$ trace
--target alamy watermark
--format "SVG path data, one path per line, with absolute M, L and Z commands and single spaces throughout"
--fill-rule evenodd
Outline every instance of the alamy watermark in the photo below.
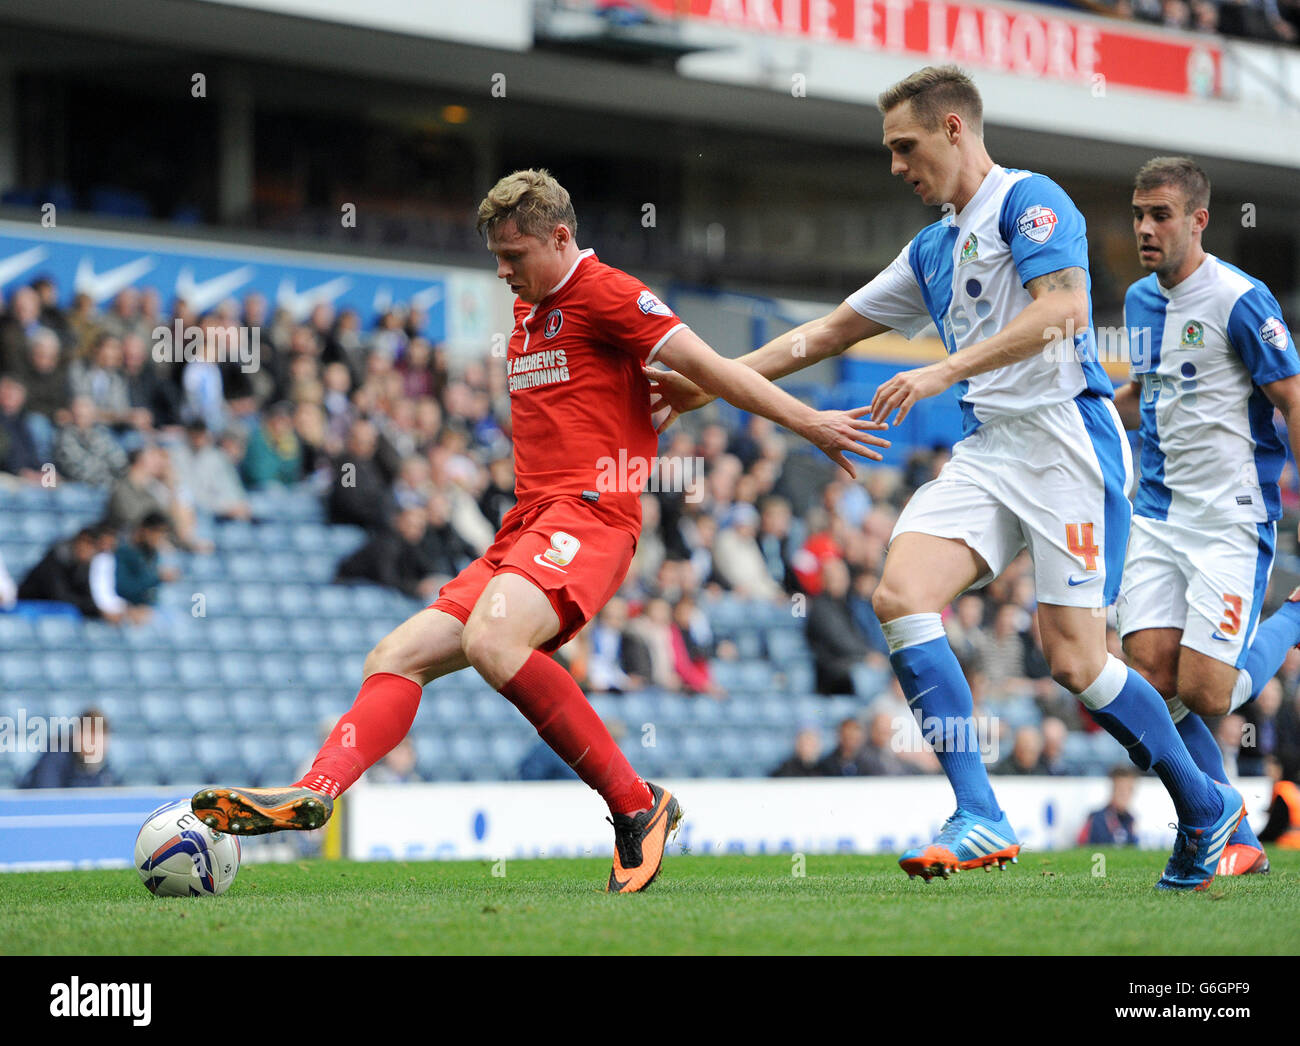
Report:
M 61 717 L 51 716 L 28 716 L 26 709 L 19 708 L 17 716 L 0 716 L 0 753 L 29 753 L 68 752 L 79 753 L 87 764 L 97 764 L 104 758 L 104 718 L 97 716 Z
M 935 752 L 978 752 L 983 763 L 990 764 L 998 762 L 1000 757 L 1000 727 L 996 717 L 950 716 L 946 717 L 928 716 L 915 718 L 901 715 L 893 718 L 890 748 L 896 753 L 925 751 L 927 746 Z
M 695 504 L 703 500 L 705 461 L 702 457 L 658 456 L 648 458 L 628 455 L 625 448 L 620 448 L 617 460 L 605 455 L 597 460 L 596 492 L 613 492 L 645 491 L 653 493 L 684 493 L 686 502 Z
M 159 324 L 152 332 L 152 357 L 155 363 L 187 363 L 191 362 L 238 363 L 244 373 L 256 372 L 260 367 L 260 327 L 236 325 L 186 326 L 181 318 L 177 318 L 171 327 Z

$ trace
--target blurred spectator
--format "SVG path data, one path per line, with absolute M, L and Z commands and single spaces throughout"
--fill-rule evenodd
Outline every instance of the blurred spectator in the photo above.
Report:
M 713 680 L 709 660 L 713 653 L 712 633 L 707 619 L 689 596 L 682 596 L 673 607 L 671 632 L 673 652 L 673 666 L 685 689 L 690 692 L 720 697 L 727 695 Z
M 126 455 L 107 428 L 96 422 L 96 408 L 94 402 L 86 396 L 72 400 L 70 421 L 59 428 L 54 443 L 54 463 L 58 471 L 66 480 L 104 487 L 111 485 L 117 475 L 126 466 Z
M 1240 713 L 1231 713 L 1221 717 L 1213 732 L 1222 754 L 1225 770 L 1231 780 L 1241 775 L 1237 763 L 1243 736 L 1245 721 Z
M 1135 846 L 1138 842 L 1134 817 L 1130 810 L 1138 778 L 1136 769 L 1128 765 L 1119 765 L 1110 770 L 1111 796 L 1106 806 L 1089 814 L 1080 831 L 1077 845 L 1084 846 L 1110 845 Z
M 785 594 L 779 583 L 771 577 L 757 541 L 759 517 L 757 509 L 751 504 L 740 502 L 731 507 L 728 523 L 718 534 L 714 544 L 714 570 L 723 578 L 734 593 L 742 598 L 781 599 Z
M 94 402 L 96 409 L 96 422 L 113 428 L 128 426 L 133 420 L 127 381 L 122 371 L 122 356 L 121 341 L 107 333 L 101 333 L 93 344 L 87 361 L 74 360 L 69 369 L 69 385 L 72 398 L 86 397 Z
M 802 527 L 795 527 L 790 504 L 782 497 L 770 496 L 763 499 L 759 507 L 760 521 L 757 537 L 757 543 L 770 577 L 788 593 L 799 592 L 799 586 L 793 571 L 793 559 L 802 543 Z
M 819 762 L 821 755 L 822 742 L 819 730 L 813 727 L 804 727 L 798 731 L 795 738 L 793 754 L 770 773 L 770 777 L 810 777 L 823 775 Z
M 377 764 L 367 771 L 367 782 L 375 784 L 397 784 L 419 782 L 421 778 L 417 771 L 417 755 L 412 739 L 408 735 Z
M 863 725 L 858 719 L 850 717 L 842 720 L 838 726 L 836 746 L 818 764 L 821 775 L 834 777 L 845 776 L 856 776 L 873 773 L 872 763 L 864 758 L 866 735 Z
M 337 458 L 327 501 L 329 522 L 361 526 L 369 530 L 382 529 L 391 513 L 393 503 L 389 488 L 389 478 L 375 458 L 379 435 L 371 423 L 360 419 L 350 430 L 345 449 Z
M 1 556 L 0 557 L 0 611 L 7 611 L 13 609 L 18 597 L 18 588 Z
M 1268 776 L 1273 780 L 1273 791 L 1268 812 L 1268 819 L 1264 828 L 1257 835 L 1262 842 L 1273 843 L 1284 850 L 1300 850 L 1300 787 L 1293 778 L 1285 776 L 1282 765 L 1275 758 L 1267 761 Z
M 31 424 L 31 417 L 25 406 L 26 388 L 19 380 L 7 375 L 0 378 L 0 471 L 34 482 L 40 482 L 44 459 L 39 455 Z
M 76 742 L 67 750 L 57 750 L 54 745 L 40 756 L 18 784 L 19 788 L 75 788 L 112 786 L 119 783 L 107 760 L 109 733 L 108 721 L 100 710 L 90 706 L 83 711 L 67 735 Z
M 126 473 L 113 485 L 106 511 L 105 522 L 118 531 L 132 531 L 148 514 L 157 513 L 163 515 L 177 544 L 188 551 L 207 553 L 212 551 L 211 543 L 197 538 L 195 513 L 177 495 L 175 475 L 168 451 L 158 446 L 147 443 L 131 453 Z
M 629 655 L 627 663 L 629 673 L 644 677 L 649 685 L 672 691 L 680 689 L 680 681 L 673 668 L 674 660 L 671 628 L 672 616 L 670 604 L 661 597 L 652 597 L 645 605 L 640 615 L 632 620 L 628 627 L 629 633 L 639 638 L 644 649 L 645 663 L 639 663 Z
M 150 356 L 148 343 L 137 335 L 128 335 L 122 341 L 122 374 L 126 384 L 128 401 L 132 412 L 132 424 L 141 432 L 177 425 L 180 420 L 180 395 L 177 385 L 163 376 Z
M 629 664 L 649 670 L 649 653 L 641 639 L 626 632 L 628 618 L 626 601 L 615 594 L 598 614 L 589 631 L 590 653 L 587 665 L 588 689 L 593 692 L 622 692 L 638 689 L 645 684 L 645 677 L 636 673 Z
M 143 517 L 135 528 L 129 541 L 120 544 L 116 552 L 115 588 L 118 594 L 131 606 L 154 606 L 157 602 L 159 585 L 165 581 L 175 581 L 180 574 L 173 568 L 159 566 L 160 553 L 167 547 L 169 525 L 166 516 L 158 512 L 150 512 Z
M 1053 776 L 1067 775 L 1069 770 L 1064 757 L 1068 728 L 1062 720 L 1054 716 L 1044 717 L 1040 726 L 1042 737 L 1042 751 L 1039 761 L 1040 773 Z
M 92 528 L 84 528 L 71 538 L 56 542 L 29 572 L 18 587 L 18 598 L 24 600 L 49 601 L 70 604 L 77 607 L 86 616 L 91 617 L 99 615 L 90 588 L 90 564 L 97 551 L 97 538 Z
M 449 577 L 456 575 L 478 556 L 478 551 L 460 532 L 450 518 L 448 499 L 440 492 L 435 491 L 429 498 L 427 504 L 423 509 L 426 525 L 423 548 L 433 565 L 435 573 Z
M 0 323 L 0 370 L 12 373 L 27 357 L 30 340 L 42 326 L 40 319 L 41 306 L 39 296 L 31 287 L 19 286 L 11 294 L 7 313 Z
M 267 409 L 262 423 L 255 428 L 249 439 L 241 467 L 243 480 L 249 490 L 260 490 L 274 483 L 289 486 L 296 484 L 302 477 L 302 450 L 293 428 L 291 404 L 280 402 Z
M 1276 718 L 1282 706 L 1283 696 L 1281 683 L 1275 678 L 1265 684 L 1255 700 L 1242 707 L 1241 712 L 1244 722 L 1242 738 L 1237 757 L 1237 770 L 1241 776 L 1261 776 L 1265 774 L 1268 759 L 1276 756 L 1279 750 L 1279 733 Z
M 250 519 L 253 514 L 237 469 L 244 452 L 243 436 L 235 429 L 223 434 L 221 447 L 215 446 L 211 434 L 202 420 L 196 419 L 186 427 L 185 442 L 172 447 L 170 452 L 175 470 L 182 479 L 189 496 L 197 508 L 219 519 Z
M 68 374 L 58 337 L 50 330 L 41 328 L 29 338 L 27 355 L 15 374 L 27 389 L 27 408 L 37 417 L 33 420 L 45 420 L 42 429 L 33 433 L 37 441 L 38 451 L 45 458 L 51 454 L 54 435 L 54 427 L 65 423 L 70 402 Z
M 478 506 L 483 515 L 494 529 L 500 529 L 504 516 L 516 504 L 515 489 L 515 477 L 512 456 L 504 455 L 494 458 L 488 465 L 489 483 L 478 499 Z M 657 524 L 653 535 L 657 540 Z M 642 539 L 645 540 L 644 529 Z
M 424 545 L 426 518 L 423 510 L 417 507 L 404 510 L 395 515 L 392 530 L 383 530 L 373 535 L 362 547 L 342 561 L 337 568 L 335 581 L 366 580 L 398 590 L 413 598 L 431 600 L 450 575 L 439 573 L 433 560 L 427 553 Z
M 874 775 L 903 775 L 919 773 L 919 768 L 903 758 L 893 745 L 896 734 L 893 716 L 880 711 L 871 718 L 868 736 L 859 761 L 862 773 Z
M 854 694 L 853 668 L 866 663 L 872 652 L 865 638 L 858 629 L 848 602 L 849 578 L 847 565 L 841 559 L 826 559 L 822 565 L 824 591 L 809 600 L 805 634 L 814 658 L 817 691 L 822 694 Z
M 993 773 L 1020 775 L 1038 775 L 1046 772 L 1041 760 L 1044 745 L 1043 736 L 1037 727 L 1026 725 L 1020 727 L 1015 731 L 1012 749 L 1008 756 L 993 768 Z

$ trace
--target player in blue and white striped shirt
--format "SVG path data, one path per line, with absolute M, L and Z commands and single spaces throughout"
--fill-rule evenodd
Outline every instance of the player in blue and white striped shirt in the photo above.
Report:
M 1217 780 L 1227 780 L 1220 750 L 1200 715 L 1220 716 L 1252 700 L 1276 672 L 1290 647 L 1300 641 L 1300 603 L 1288 601 L 1262 625 L 1258 622 L 1272 567 L 1281 508 L 1277 482 L 1288 455 L 1273 420 L 1275 404 L 1285 416 L 1293 447 L 1300 455 L 1300 357 L 1276 299 L 1263 283 L 1203 250 L 1202 236 L 1209 220 L 1210 183 L 1204 171 L 1188 158 L 1159 156 L 1138 171 L 1132 204 L 1140 263 L 1150 273 L 1127 289 L 1124 324 L 1129 331 L 1132 381 L 1115 399 L 1128 427 L 1141 429 L 1141 478 L 1117 611 L 1129 661 L 1164 695 L 1179 732 L 1199 766 Z M 1268 858 L 1244 819 L 1226 848 L 1218 874 L 1267 872 Z

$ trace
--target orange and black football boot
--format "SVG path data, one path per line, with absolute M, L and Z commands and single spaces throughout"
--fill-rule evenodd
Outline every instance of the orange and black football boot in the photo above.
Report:
M 192 797 L 191 808 L 204 824 L 216 831 L 237 835 L 257 835 L 283 830 L 315 830 L 324 825 L 333 812 L 333 801 L 328 795 L 303 787 L 276 789 L 208 787 L 200 790 Z
M 645 782 L 653 797 L 652 808 L 633 815 L 614 814 L 609 819 L 615 830 L 615 853 L 606 892 L 633 893 L 646 889 L 657 878 L 668 842 L 677 831 L 683 813 L 673 794 L 652 783 Z

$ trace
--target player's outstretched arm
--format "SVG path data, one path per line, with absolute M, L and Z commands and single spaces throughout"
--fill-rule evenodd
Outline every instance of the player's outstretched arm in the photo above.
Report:
M 714 397 L 720 397 L 740 409 L 762 415 L 813 443 L 852 477 L 857 474 L 844 454 L 849 451 L 878 461 L 882 457 L 875 447 L 888 447 L 890 442 L 872 434 L 885 425 L 865 419 L 866 407 L 851 411 L 817 411 L 784 392 L 757 372 L 735 360 L 722 357 L 688 328 L 682 328 L 670 337 L 658 353 L 658 359 Z
M 738 363 L 750 368 L 771 382 L 843 352 L 850 345 L 888 331 L 887 327 L 858 313 L 846 303 L 842 303 L 829 314 L 807 322 L 773 339 L 760 348 L 736 359 Z M 652 384 L 652 414 L 667 406 L 671 409 L 656 429 L 662 433 L 679 415 L 703 407 L 717 397 L 681 374 L 646 367 L 645 372 Z
M 1134 430 L 1140 427 L 1141 384 L 1137 381 L 1131 381 L 1114 392 L 1114 403 L 1125 430 Z
M 1261 388 L 1282 415 L 1287 428 L 1287 433 L 1295 460 L 1300 463 L 1300 374 L 1265 384 Z
M 872 402 L 870 416 L 878 420 L 888 420 L 890 413 L 898 411 L 894 424 L 900 423 L 917 401 L 941 393 L 951 386 L 973 376 L 1021 361 L 1062 342 L 1070 343 L 1074 332 L 1087 330 L 1089 323 L 1089 303 L 1086 272 L 1080 267 L 1068 267 L 1031 280 L 1024 286 L 1034 300 L 994 335 L 952 354 L 939 363 L 899 373 L 878 388 Z

